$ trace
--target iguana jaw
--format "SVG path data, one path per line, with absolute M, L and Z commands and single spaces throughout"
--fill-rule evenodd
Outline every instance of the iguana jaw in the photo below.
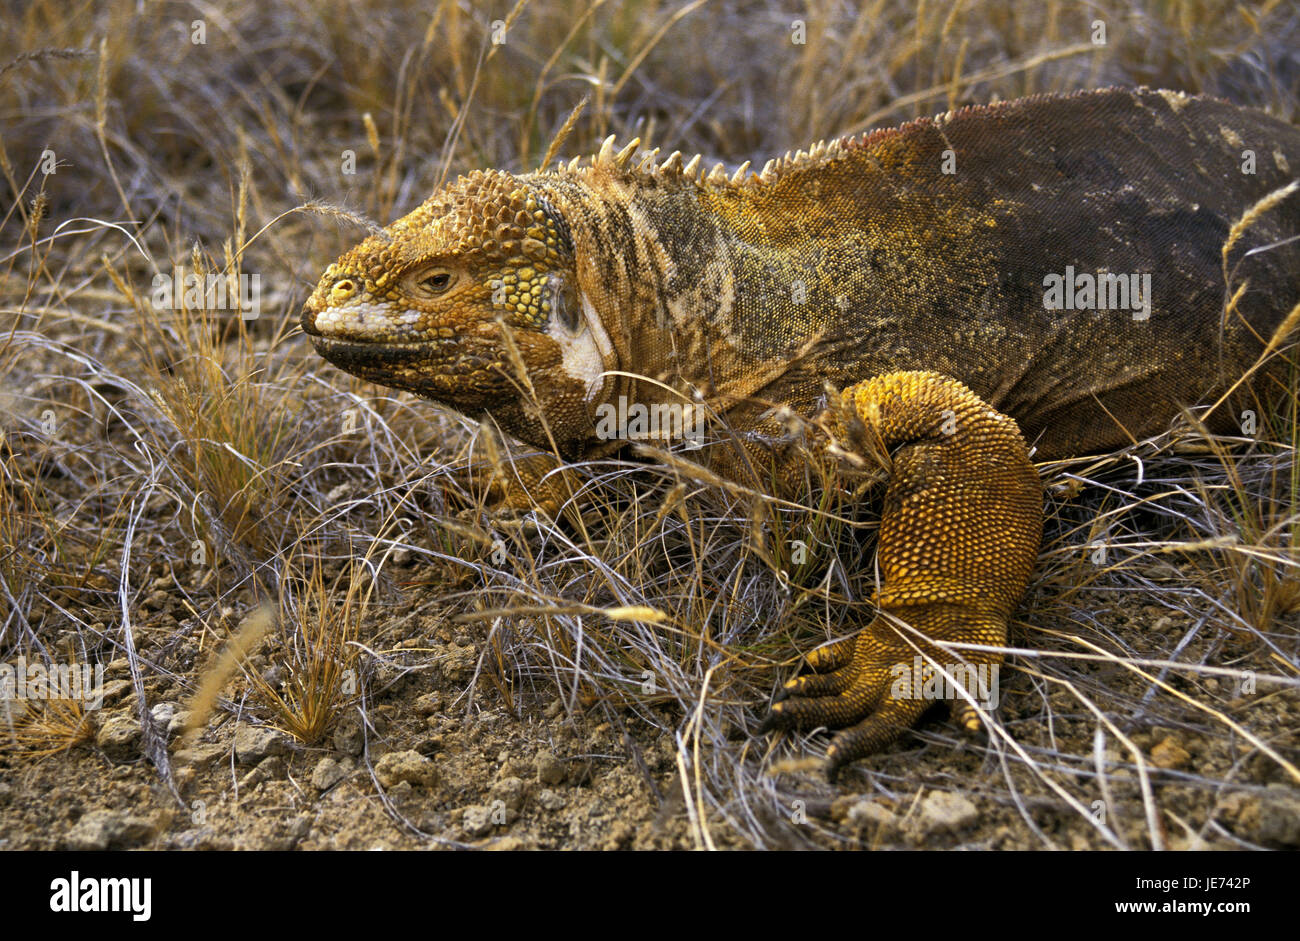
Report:
M 596 409 L 614 394 L 617 354 L 595 310 L 584 295 L 575 317 L 565 323 L 551 321 L 544 332 L 507 325 L 503 320 L 469 322 L 452 331 L 450 336 L 431 337 L 419 331 L 404 339 L 401 312 L 379 298 L 361 297 L 341 309 L 334 306 L 318 290 L 303 308 L 302 325 L 319 354 L 332 364 L 367 381 L 424 396 L 471 415 L 486 410 L 512 435 L 543 448 L 556 444 L 571 455 L 583 452 L 594 438 Z M 372 331 L 364 325 L 371 320 L 376 326 Z
M 509 383 L 500 369 L 491 368 L 499 353 L 485 342 L 478 353 L 466 349 L 465 341 L 423 340 L 404 342 L 370 342 L 315 334 L 310 336 L 318 354 L 336 366 L 365 380 L 405 390 L 468 410 L 486 407 L 495 398 L 510 391 Z

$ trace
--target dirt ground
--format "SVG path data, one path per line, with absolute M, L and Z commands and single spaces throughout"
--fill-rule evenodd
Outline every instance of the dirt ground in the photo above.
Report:
M 178 691 L 147 681 L 153 714 L 164 736 L 172 728 L 170 757 L 179 803 L 144 756 L 124 659 L 109 666 L 107 703 L 95 714 L 96 743 L 37 760 L 0 755 L 0 847 L 7 849 L 313 849 L 522 848 L 630 849 L 750 846 L 754 842 L 714 811 L 695 826 L 686 807 L 677 745 L 670 734 L 630 715 L 621 727 L 583 710 L 568 719 L 562 699 L 522 701 L 514 715 L 488 690 L 467 709 L 465 692 L 480 656 L 482 637 L 433 613 L 411 620 L 397 643 L 405 662 L 367 704 L 368 728 L 351 712 L 320 747 L 305 748 L 275 730 L 223 714 L 192 744 L 175 734 L 185 716 Z M 1135 757 L 1108 741 L 1105 773 L 1088 782 L 1096 723 L 1061 689 L 1051 693 L 1048 716 L 1034 678 L 1016 669 L 1007 673 L 1001 719 L 1032 763 L 960 733 L 939 713 L 887 753 L 859 762 L 831 787 L 814 771 L 787 760 L 788 772 L 765 777 L 772 789 L 751 802 L 768 846 L 1034 849 L 1048 846 L 1088 850 L 1113 845 L 1094 824 L 1102 819 L 1127 846 L 1149 846 L 1148 821 Z M 1140 703 L 1150 684 L 1109 665 L 1084 676 L 1135 707 L 1128 716 L 1112 715 L 1143 753 L 1151 808 L 1169 848 L 1300 847 L 1300 796 L 1280 767 L 1247 742 L 1201 722 L 1143 719 Z M 1253 734 L 1295 754 L 1300 705 L 1295 689 L 1235 699 L 1212 677 L 1174 685 L 1248 721 Z M 1187 622 L 1152 609 L 1133 605 L 1110 626 L 1148 647 L 1153 657 L 1187 630 Z M 1075 786 L 1058 794 L 1042 786 L 1039 771 L 1076 764 Z M 1217 639 L 1195 640 L 1181 652 L 1191 662 Z M 175 612 L 151 611 L 152 623 L 171 624 Z M 680 726 L 682 717 L 665 708 L 662 726 Z M 182 642 L 172 654 L 193 657 Z

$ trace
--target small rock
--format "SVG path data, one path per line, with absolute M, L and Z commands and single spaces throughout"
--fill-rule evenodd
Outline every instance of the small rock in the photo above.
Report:
M 218 758 L 228 754 L 228 746 L 216 743 L 201 743 L 176 751 L 172 758 L 176 764 L 187 764 L 197 768 L 202 768 Z
M 566 765 L 550 752 L 542 752 L 536 760 L 536 764 L 538 780 L 544 785 L 557 786 L 563 783 L 568 775 Z
M 1196 832 L 1177 835 L 1171 835 L 1168 841 L 1167 848 L 1175 852 L 1205 852 L 1216 848 L 1214 844 Z
M 442 735 L 436 734 L 432 734 L 418 739 L 413 743 L 413 749 L 426 757 L 431 757 L 443 750 L 444 744 L 444 739 Z
M 124 849 L 136 846 L 148 840 L 154 834 L 154 825 L 150 820 L 110 810 L 96 810 L 83 815 L 68 833 L 64 841 L 66 849 L 77 851 L 100 851 L 110 849 Z
M 527 779 L 532 777 L 535 770 L 535 764 L 531 759 L 520 757 L 514 757 L 499 768 L 498 773 L 499 778 L 518 777 L 522 779 Z
M 290 821 L 286 827 L 285 837 L 288 844 L 287 848 L 292 849 L 303 839 L 307 837 L 311 831 L 312 819 L 310 815 L 301 814 Z
M 166 726 L 167 735 L 171 736 L 182 732 L 188 724 L 191 714 L 191 710 L 177 709 L 168 722 Z
M 960 830 L 974 823 L 978 818 L 978 810 L 972 802 L 961 794 L 941 791 L 932 791 L 922 800 L 916 820 L 917 830 L 922 834 L 930 834 Z
M 174 599 L 172 593 L 164 590 L 158 590 L 150 593 L 141 603 L 142 606 L 155 611 L 159 611 L 167 609 L 172 605 Z
M 480 848 L 491 851 L 518 851 L 535 849 L 535 845 L 529 840 L 513 835 L 508 834 L 492 840 Z
M 849 811 L 859 802 L 866 799 L 863 795 L 855 793 L 840 794 L 832 800 L 829 813 L 832 820 L 838 823 L 842 823 L 847 819 Z
M 478 838 L 484 836 L 493 829 L 494 825 L 491 808 L 481 805 L 471 805 L 464 808 L 461 818 L 461 828 L 465 835 L 472 838 Z
M 375 765 L 375 775 L 384 787 L 390 788 L 403 781 L 429 787 L 436 786 L 440 777 L 438 769 L 434 762 L 415 751 L 390 752 L 383 756 Z
M 266 726 L 256 726 L 240 722 L 235 730 L 234 747 L 237 761 L 242 764 L 257 764 L 269 756 L 286 754 L 290 749 L 288 736 L 279 730 Z
M 106 681 L 95 689 L 92 701 L 92 708 L 101 708 L 106 705 L 113 705 L 122 699 L 123 695 L 132 689 L 131 680 L 119 679 Z
M 1192 756 L 1173 736 L 1165 738 L 1152 749 L 1150 755 L 1153 764 L 1160 768 L 1169 770 L 1185 768 L 1188 764 Z
M 359 756 L 364 749 L 364 735 L 360 720 L 354 713 L 340 720 L 333 734 L 333 742 L 336 749 L 346 755 Z
M 506 777 L 493 784 L 488 795 L 490 804 L 500 800 L 506 811 L 506 822 L 510 823 L 517 819 L 522 808 L 526 791 L 524 783 L 519 777 Z
M 563 794 L 547 788 L 541 790 L 537 795 L 536 800 L 537 804 L 543 809 L 550 812 L 558 811 L 564 808 L 567 804 L 567 799 Z
M 866 800 L 859 800 L 850 807 L 845 815 L 845 822 L 851 827 L 872 832 L 882 830 L 891 830 L 896 826 L 897 820 L 893 812 L 882 804 L 876 801 Z
M 441 692 L 434 691 L 429 693 L 424 694 L 417 698 L 414 703 L 414 710 L 417 715 L 424 716 L 432 715 L 441 712 L 443 703 Z
M 329 789 L 348 776 L 349 770 L 333 757 L 326 756 L 317 763 L 311 777 L 311 785 L 321 791 Z
M 1270 787 L 1269 791 L 1260 802 L 1258 819 L 1256 826 L 1258 840 L 1263 843 L 1294 847 L 1300 846 L 1300 798 L 1288 790 Z
M 120 713 L 108 717 L 102 722 L 96 735 L 96 743 L 110 759 L 121 761 L 131 760 L 139 756 L 139 745 L 142 735 L 141 729 L 134 717 L 124 713 Z
M 265 759 L 249 772 L 240 782 L 241 787 L 250 788 L 263 781 L 272 780 L 283 777 L 285 772 L 285 762 L 283 756 L 274 755 Z
M 468 682 L 476 671 L 478 658 L 476 649 L 472 643 L 464 646 L 447 646 L 446 655 L 440 662 L 440 670 L 442 678 L 455 685 L 461 685 Z

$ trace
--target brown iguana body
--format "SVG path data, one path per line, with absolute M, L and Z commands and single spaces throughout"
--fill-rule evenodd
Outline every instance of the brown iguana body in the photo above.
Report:
M 1221 251 L 1232 225 L 1250 206 L 1300 175 L 1300 131 L 1257 112 L 1169 92 L 1111 90 L 1027 99 L 958 112 L 828 144 L 768 165 L 761 174 L 702 172 L 674 155 L 660 164 L 606 147 L 590 164 L 521 176 L 492 171 L 465 176 L 331 265 L 304 309 L 303 324 L 323 356 L 352 373 L 472 411 L 487 410 L 515 436 L 573 459 L 618 445 L 601 437 L 598 410 L 609 403 L 703 403 L 735 432 L 708 446 L 705 459 L 734 478 L 753 471 L 779 491 L 798 492 L 810 447 L 873 452 L 890 473 L 880 534 L 881 615 L 855 638 L 810 656 L 816 675 L 795 678 L 771 714 L 774 724 L 850 726 L 830 746 L 831 767 L 882 745 L 917 718 L 930 703 L 890 693 L 891 667 L 940 652 L 929 640 L 999 645 L 1031 572 L 1041 527 L 1041 489 L 1023 441 L 1043 460 L 1108 450 L 1165 428 L 1182 407 L 1212 402 L 1252 365 L 1300 294 L 1300 213 L 1300 196 L 1290 196 L 1259 218 L 1231 250 L 1225 287 Z M 1129 310 L 1054 309 L 1049 276 L 1125 274 Z M 802 444 L 791 438 L 789 419 L 777 405 L 812 423 Z M 1267 393 L 1284 375 L 1266 368 L 1255 375 L 1255 390 Z M 1209 418 L 1217 429 L 1236 425 L 1235 412 L 1220 407 Z M 996 652 L 961 651 L 972 662 L 997 663 Z M 1225 316 L 1227 297 L 1246 286 Z

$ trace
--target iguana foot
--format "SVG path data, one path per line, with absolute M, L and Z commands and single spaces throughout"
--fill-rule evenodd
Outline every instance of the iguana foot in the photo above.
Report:
M 764 725 L 768 728 L 839 728 L 828 749 L 827 773 L 892 742 L 939 699 L 947 700 L 963 727 L 978 729 L 978 713 L 958 690 L 965 687 L 977 702 L 995 693 L 1000 652 L 983 650 L 944 650 L 934 642 L 1001 646 L 1005 641 L 1006 625 L 1028 582 L 1041 536 L 1042 488 L 1014 421 L 992 409 L 961 383 L 934 373 L 904 372 L 874 378 L 846 389 L 826 419 L 829 442 L 840 453 L 879 462 L 890 473 L 879 528 L 878 562 L 883 581 L 876 600 L 881 614 L 856 637 L 816 650 L 807 660 L 815 672 L 789 680 Z
M 768 728 L 816 728 L 822 726 L 838 729 L 827 750 L 826 771 L 832 778 L 842 765 L 884 748 L 917 722 L 928 709 L 943 700 L 963 727 L 974 733 L 980 728 L 979 713 L 957 688 L 965 690 L 984 710 L 994 706 L 999 655 L 981 651 L 943 652 L 925 639 L 929 637 L 995 646 L 1004 642 L 1004 625 L 955 605 L 930 605 L 911 611 L 879 616 L 855 637 L 815 651 L 807 659 L 814 672 L 795 677 L 783 685 L 764 725 Z M 934 669 L 937 662 L 944 672 Z

